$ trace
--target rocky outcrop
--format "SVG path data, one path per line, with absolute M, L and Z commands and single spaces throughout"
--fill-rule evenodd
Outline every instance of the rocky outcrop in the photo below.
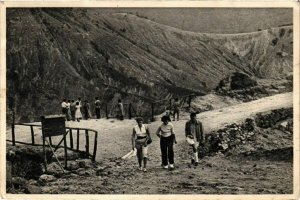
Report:
M 265 156 L 269 157 L 275 153 L 279 154 L 281 149 L 283 149 L 283 154 L 289 157 L 281 156 L 277 157 L 283 160 L 292 160 L 292 144 L 293 128 L 292 129 L 293 110 L 291 107 L 286 109 L 280 109 L 258 114 L 253 119 L 249 118 L 242 124 L 232 124 L 228 125 L 224 128 L 206 135 L 205 136 L 205 143 L 200 152 L 202 156 L 211 155 L 218 153 L 222 153 L 228 155 L 253 155 L 257 157 L 260 154 L 265 154 Z
M 269 112 L 259 113 L 257 114 L 255 118 L 255 122 L 258 127 L 265 128 L 273 127 L 278 123 L 284 121 L 288 119 L 292 119 L 293 117 L 293 108 L 285 109 L 281 108 L 283 109 L 275 110 L 273 110 Z M 289 121 L 289 123 L 283 124 L 280 125 L 283 127 L 287 127 L 287 131 L 291 129 L 287 126 L 291 126 Z M 291 131 L 292 133 L 292 130 Z
M 289 75 L 282 79 L 277 80 L 267 79 L 258 79 L 247 75 L 242 73 L 236 72 L 225 78 L 221 80 L 215 90 L 218 95 L 231 97 L 232 98 L 246 102 L 258 99 L 264 97 L 281 93 L 293 91 L 293 84 L 292 79 Z
M 236 72 L 226 78 L 220 81 L 220 82 L 217 88 L 219 89 L 226 90 L 235 90 L 244 89 L 256 86 L 258 85 L 257 81 L 247 75 L 247 74 Z

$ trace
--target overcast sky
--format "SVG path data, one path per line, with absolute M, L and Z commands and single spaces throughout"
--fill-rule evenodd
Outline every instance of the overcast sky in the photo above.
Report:
M 141 8 L 115 8 L 113 9 L 98 9 L 98 12 L 130 12 L 144 16 L 159 23 L 190 31 L 198 32 L 217 33 L 237 33 L 257 31 L 259 29 L 267 29 L 267 28 L 280 26 L 293 23 L 293 10 L 290 8 Z

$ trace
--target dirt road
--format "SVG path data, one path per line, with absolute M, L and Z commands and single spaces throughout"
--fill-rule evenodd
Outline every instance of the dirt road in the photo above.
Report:
M 131 150 L 131 139 L 132 127 L 136 124 L 134 120 L 128 120 L 120 121 L 112 119 L 88 120 L 83 120 L 79 123 L 75 122 L 67 122 L 67 126 L 78 127 L 85 127 L 94 129 L 99 131 L 98 148 L 96 160 L 104 166 L 108 166 L 110 172 L 98 177 L 88 177 L 82 180 L 81 188 L 75 191 L 65 191 L 72 193 L 127 193 L 149 194 L 164 193 L 189 193 L 208 194 L 231 193 L 237 194 L 292 193 L 292 163 L 288 162 L 276 162 L 264 160 L 254 160 L 227 158 L 221 155 L 212 157 L 207 157 L 202 160 L 197 168 L 189 165 L 191 150 L 185 142 L 184 131 L 184 126 L 189 115 L 184 114 L 181 120 L 172 122 L 174 125 L 178 143 L 175 147 L 175 159 L 176 169 L 172 171 L 163 170 L 160 166 L 160 155 L 159 140 L 154 133 L 161 122 L 157 121 L 150 124 L 149 127 L 153 138 L 153 142 L 149 147 L 149 164 L 147 173 L 137 172 L 137 163 L 136 158 L 116 164 L 117 160 Z M 226 124 L 237 123 L 260 112 L 292 106 L 292 93 L 286 93 L 265 98 L 255 101 L 201 113 L 197 118 L 202 121 L 204 125 L 206 133 L 222 127 Z M 16 130 L 17 138 L 23 141 L 30 141 L 30 127 L 18 127 Z M 65 183 L 63 182 L 52 183 L 57 186 L 58 193 L 63 192 L 58 189 Z M 40 138 L 40 130 L 35 129 L 36 137 Z M 45 188 L 45 193 L 56 193 Z M 85 142 L 82 142 L 81 149 L 84 149 Z M 9 139 L 10 130 L 8 130 L 7 136 Z M 84 140 L 84 133 L 81 133 Z M 89 185 L 95 181 L 95 184 Z M 87 184 L 86 188 L 83 183 Z M 103 185 L 105 179 L 105 187 Z

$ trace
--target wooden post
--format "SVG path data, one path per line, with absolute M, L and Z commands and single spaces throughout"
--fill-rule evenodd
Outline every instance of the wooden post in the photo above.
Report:
M 89 154 L 89 139 L 88 130 L 85 130 L 86 142 L 86 147 L 85 145 L 86 149 L 86 155 L 88 158 Z
M 49 138 L 49 142 L 50 146 L 53 146 L 52 141 L 52 139 L 50 135 Z
M 191 106 L 191 103 L 192 95 L 189 95 L 188 104 L 190 109 Z
M 6 179 L 7 187 L 13 187 L 12 179 L 13 173 L 12 169 L 13 169 L 12 165 L 13 167 L 12 161 L 7 160 L 6 163 Z
M 109 118 L 108 113 L 108 108 L 106 104 L 105 108 L 106 116 L 107 120 Z
M 95 162 L 96 155 L 97 149 L 97 144 L 98 132 L 95 132 L 94 144 L 94 148 L 93 152 L 92 161 Z
M 73 137 L 72 130 L 70 127 L 69 131 L 70 137 L 70 148 L 73 149 Z
M 132 117 L 132 105 L 133 104 L 129 103 L 129 119 L 133 118 Z
M 151 121 L 154 122 L 154 102 L 152 102 L 151 107 Z
M 45 146 L 45 138 L 43 133 L 42 133 L 43 147 L 44 158 L 44 162 L 45 172 L 47 172 L 47 158 Z
M 15 113 L 13 110 L 13 115 L 12 130 L 12 145 L 15 146 Z
M 35 144 L 34 131 L 33 126 L 30 126 L 31 130 L 32 146 L 33 145 Z
M 63 135 L 64 139 L 63 137 L 64 143 L 64 149 L 65 157 L 64 158 L 65 168 L 67 168 L 67 156 L 68 158 L 67 153 L 67 144 L 66 137 L 66 133 Z M 49 138 L 50 140 L 50 137 Z
M 79 144 L 80 134 L 79 136 L 80 131 L 81 130 L 77 129 L 77 142 L 76 146 L 77 144 L 76 149 L 79 150 Z

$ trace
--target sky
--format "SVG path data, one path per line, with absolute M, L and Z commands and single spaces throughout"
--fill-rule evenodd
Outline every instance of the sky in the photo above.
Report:
M 293 20 L 293 12 L 292 8 L 118 8 L 96 9 L 94 11 L 102 13 L 129 12 L 142 16 L 162 24 L 188 31 L 207 33 L 241 33 L 257 31 L 259 29 L 267 29 L 271 27 L 276 27 L 288 24 L 292 24 Z

